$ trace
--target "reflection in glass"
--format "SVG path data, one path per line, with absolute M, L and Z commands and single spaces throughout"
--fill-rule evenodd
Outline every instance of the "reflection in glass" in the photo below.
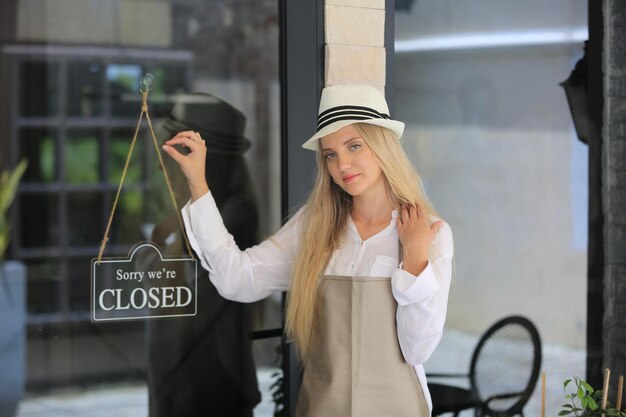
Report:
M 154 81 L 153 88 L 150 92 L 150 113 L 152 117 L 166 117 L 172 109 L 172 98 L 178 94 L 187 92 L 189 83 L 188 77 L 189 67 L 178 64 L 160 64 L 158 65 L 152 65 L 147 67 L 146 71 L 154 75 Z
M 87 312 L 90 308 L 90 266 L 91 258 L 85 258 L 81 257 L 71 259 L 68 263 L 68 279 L 67 283 L 70 307 L 71 311 L 78 311 Z
M 57 116 L 59 112 L 59 64 L 54 62 L 33 60 L 21 62 L 19 71 L 20 73 L 19 95 L 20 103 L 20 116 L 43 117 L 48 117 Z
M 27 398 L 20 403 L 21 415 L 69 414 L 90 417 L 96 414 L 146 416 L 148 412 L 146 334 L 141 320 L 95 325 L 86 320 L 88 258 L 96 256 L 142 104 L 137 83 L 141 75 L 150 71 L 156 78 L 148 106 L 156 129 L 170 113 L 178 92 L 213 91 L 242 111 L 247 119 L 245 136 L 253 142 L 245 157 L 250 172 L 237 170 L 244 158 L 215 155 L 207 158 L 213 168 L 225 163 L 232 171 L 218 171 L 220 185 L 213 186 L 226 222 L 241 248 L 256 243 L 256 229 L 265 236 L 278 229 L 280 223 L 279 160 L 278 2 L 249 2 L 239 5 L 223 2 L 181 1 L 145 1 L 115 2 L 99 0 L 90 2 L 56 2 L 52 8 L 34 13 L 32 1 L 15 2 L 21 18 L 15 21 L 7 14 L 9 26 L 27 37 L 3 50 L 4 83 L 8 88 L 0 90 L 6 106 L 0 106 L 0 128 L 6 132 L 1 149 L 30 162 L 12 214 L 13 244 L 8 257 L 25 262 L 38 279 L 28 285 L 29 318 L 26 387 Z M 186 394 L 197 415 L 217 415 L 211 403 L 231 405 L 240 398 L 247 415 L 259 396 L 253 378 L 255 363 L 249 359 L 249 329 L 266 329 L 280 323 L 280 303 L 274 297 L 254 305 L 240 306 L 217 298 L 203 269 L 201 318 L 178 322 L 155 318 L 165 348 L 155 352 L 150 361 L 170 367 L 185 355 L 184 346 L 194 349 L 171 380 L 185 381 L 163 401 L 180 402 Z M 161 172 L 148 169 L 147 164 L 159 164 L 145 125 L 136 146 L 113 222 L 105 255 L 127 254 L 122 246 L 149 239 L 156 224 L 154 238 L 165 232 L 170 251 L 180 253 L 178 229 L 169 197 L 148 197 L 149 185 L 162 192 L 166 187 Z M 272 343 L 255 343 L 256 367 L 273 367 L 275 356 Z M 237 197 L 236 187 L 243 184 L 258 191 L 258 204 Z M 212 393 L 225 393 L 222 397 L 207 396 L 206 386 L 226 381 Z M 212 312 L 227 318 L 206 331 Z M 165 347 L 179 334 L 183 335 L 171 353 Z M 249 210 L 255 215 L 238 224 L 235 219 Z M 92 392 L 93 385 L 110 384 L 104 391 Z M 135 394 L 129 402 L 119 399 L 122 392 Z M 252 309 L 253 325 L 245 324 L 247 311 Z M 73 400 L 88 397 L 88 407 Z M 225 334 L 218 346 L 213 336 Z M 240 361 L 227 369 L 228 360 Z M 57 388 L 70 389 L 59 396 Z M 179 208 L 187 197 L 180 196 Z M 175 187 L 186 189 L 184 182 Z M 215 369 L 216 378 L 207 369 Z
M 93 130 L 68 130 L 67 137 L 64 145 L 64 156 L 65 178 L 66 182 L 72 184 L 90 184 L 97 183 L 99 179 L 100 155 L 100 132 Z
M 22 194 L 19 199 L 20 209 L 21 242 L 23 247 L 31 248 L 38 247 L 51 247 L 58 246 L 60 237 L 58 218 L 58 206 L 59 196 L 50 193 L 34 194 Z
M 144 199 L 142 191 L 132 191 L 123 189 L 121 193 L 111 227 L 110 238 L 113 244 L 134 244 L 146 239 L 141 230 L 143 215 Z
M 253 331 L 258 331 L 270 329 L 277 329 L 282 327 L 282 311 L 281 307 L 282 297 L 282 293 L 277 292 L 272 294 L 268 298 L 256 302 L 251 305 L 252 314 L 251 317 L 251 326 Z M 272 361 L 266 362 L 264 363 L 272 363 Z
M 219 295 L 209 278 L 207 270 L 201 269 L 198 278 L 198 315 L 192 319 L 176 318 L 165 321 L 153 321 L 148 324 L 150 415 L 154 417 L 197 415 L 251 416 L 253 409 L 260 400 L 250 338 L 250 306 L 227 300 Z M 251 144 L 243 135 L 246 118 L 240 111 L 216 97 L 208 94 L 180 95 L 170 116 L 157 131 L 158 141 L 162 142 L 182 130 L 197 130 L 207 143 L 206 177 L 225 224 L 240 248 L 244 249 L 257 243 L 258 213 L 251 180 L 243 155 Z M 172 254 L 185 253 L 177 218 L 170 208 L 169 195 L 160 192 L 164 217 L 154 228 L 151 240 Z M 166 156 L 166 167 L 174 189 L 178 206 L 184 205 L 190 197 L 186 180 L 175 162 Z M 176 240 L 170 241 L 172 233 Z
M 103 65 L 99 63 L 86 62 L 68 63 L 67 74 L 67 90 L 66 111 L 68 116 L 95 117 L 102 115 L 103 93 Z
M 144 71 L 143 66 L 136 64 L 117 64 L 113 63 L 106 66 L 106 79 L 108 86 L 110 97 L 111 114 L 115 117 L 132 117 L 139 114 L 141 104 L 139 95 L 139 80 Z
M 109 183 L 117 184 L 120 182 L 126 160 L 130 147 L 134 133 L 132 129 L 118 129 L 112 131 L 109 146 L 108 164 L 109 164 L 108 177 Z M 128 184 L 141 181 L 141 177 L 143 162 L 143 155 L 146 144 L 145 142 L 148 138 L 142 137 L 141 132 L 134 147 L 131 160 L 124 180 L 124 184 Z
M 36 260 L 30 260 L 26 262 L 28 282 L 27 285 L 27 296 L 28 310 L 29 314 L 37 314 L 58 312 L 60 307 L 59 296 L 59 284 L 61 279 L 59 259 L 49 258 Z
M 23 177 L 24 182 L 49 183 L 57 180 L 57 175 L 55 154 L 56 148 L 55 138 L 56 130 L 49 128 L 21 128 L 19 132 L 20 159 L 26 159 L 28 163 L 27 169 Z
M 99 244 L 103 236 L 102 213 L 102 194 L 99 192 L 74 192 L 67 195 L 67 216 L 66 220 L 68 228 L 68 244 L 73 246 L 78 245 L 94 246 Z

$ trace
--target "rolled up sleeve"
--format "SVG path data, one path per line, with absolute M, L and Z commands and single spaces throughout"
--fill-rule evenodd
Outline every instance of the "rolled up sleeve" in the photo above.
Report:
M 253 302 L 269 296 L 273 291 L 287 291 L 289 284 L 293 262 L 297 248 L 297 240 L 298 220 L 302 210 L 298 212 L 275 234 L 261 243 L 243 251 L 239 249 L 233 237 L 227 230 L 213 198 L 210 192 L 194 202 L 186 204 L 181 211 L 190 244 L 200 259 L 202 267 L 210 272 L 210 279 L 222 296 L 233 301 L 246 302 Z
M 396 269 L 392 275 L 392 292 L 398 303 L 396 315 L 398 336 L 399 343 L 405 359 L 409 363 L 413 365 L 423 364 L 431 355 L 441 340 L 446 317 L 448 297 L 452 272 L 453 246 L 453 238 L 450 226 L 445 222 L 438 232 L 430 247 L 428 265 L 417 277 L 401 269 Z

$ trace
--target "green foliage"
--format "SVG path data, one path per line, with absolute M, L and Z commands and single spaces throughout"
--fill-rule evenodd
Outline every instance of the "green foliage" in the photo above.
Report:
M 93 184 L 98 183 L 99 177 L 98 166 L 99 168 L 99 145 L 96 136 L 79 136 L 65 142 L 65 176 L 67 183 L 76 184 Z
M 626 411 L 621 411 L 611 407 L 611 405 L 607 400 L 607 409 L 601 409 L 603 390 L 595 390 L 590 384 L 578 377 L 573 377 L 573 379 L 567 379 L 563 384 L 563 389 L 567 392 L 567 386 L 574 385 L 575 391 L 570 393 L 564 397 L 571 402 L 562 405 L 562 409 L 558 415 L 563 416 L 571 415 L 574 417 L 600 417 L 603 415 L 609 417 L 626 417 Z
M 7 216 L 8 209 L 13 201 L 19 182 L 27 166 L 27 162 L 23 160 L 16 167 L 14 171 L 3 171 L 0 175 L 0 261 L 4 260 L 4 254 L 8 245 L 10 232 L 10 228 Z
M 151 99 L 157 101 L 162 100 L 166 97 L 166 92 L 162 90 L 162 86 L 167 85 L 167 79 L 168 75 L 165 68 L 154 68 L 152 71 L 154 75 L 154 79 L 153 86 L 154 86 L 150 93 Z
M 54 181 L 54 168 L 55 160 L 54 147 L 54 140 L 51 136 L 46 136 L 41 139 L 41 145 L 39 157 L 39 171 L 41 178 L 41 182 L 50 182 Z M 37 163 L 37 161 L 33 162 L 31 158 L 31 163 Z
M 109 181 L 113 183 L 119 183 L 121 179 L 122 174 L 125 163 L 130 147 L 132 137 L 129 138 L 117 136 L 111 140 L 109 153 L 110 167 Z M 143 138 L 139 137 L 136 143 L 126 175 L 125 180 L 125 184 L 134 183 L 141 181 L 142 149 L 140 142 Z

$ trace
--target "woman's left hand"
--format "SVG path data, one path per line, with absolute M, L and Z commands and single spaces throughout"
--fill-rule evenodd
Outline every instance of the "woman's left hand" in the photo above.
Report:
M 444 222 L 439 220 L 430 225 L 423 207 L 417 205 L 403 205 L 400 214 L 397 219 L 398 235 L 403 247 L 403 269 L 412 274 L 417 276 L 425 269 L 428 263 L 428 250 L 438 230 L 443 226 Z

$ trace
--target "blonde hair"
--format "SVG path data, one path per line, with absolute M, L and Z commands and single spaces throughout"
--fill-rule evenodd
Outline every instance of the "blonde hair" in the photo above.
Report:
M 309 347 L 315 335 L 315 313 L 320 279 L 334 251 L 339 248 L 344 234 L 346 222 L 352 206 L 352 197 L 333 182 L 321 152 L 317 152 L 317 170 L 315 184 L 306 204 L 302 216 L 299 250 L 294 262 L 293 275 L 288 293 L 288 302 L 285 326 L 286 334 L 293 339 L 298 349 L 303 365 L 306 361 Z M 392 204 L 398 209 L 404 204 L 421 204 L 427 215 L 437 215 L 425 194 L 421 179 L 406 155 L 400 143 L 389 130 L 375 125 L 355 122 L 354 127 L 371 150 L 384 175 L 387 193 Z

